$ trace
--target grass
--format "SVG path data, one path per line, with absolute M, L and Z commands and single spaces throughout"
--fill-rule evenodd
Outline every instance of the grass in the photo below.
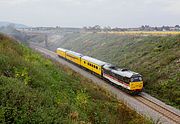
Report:
M 63 66 L 48 59 L 43 58 L 40 54 L 35 53 L 22 44 L 19 44 L 15 41 L 11 39 L 0 34 L 0 123 L 67 123 L 80 124 L 91 123 L 95 124 L 104 123 L 130 124 L 149 123 L 153 123 L 136 113 L 121 102 L 116 100 L 114 97 L 105 90 L 95 85 L 89 80 L 76 73 L 67 67 Z
M 119 66 L 123 68 L 128 68 L 143 75 L 144 79 L 145 92 L 146 92 L 171 105 L 179 109 L 180 107 L 180 70 L 179 72 L 180 66 L 180 35 L 172 36 L 135 36 L 131 35 L 127 36 L 128 35 L 104 34 L 99 34 L 94 33 L 94 34 L 67 34 L 59 44 L 59 46 L 65 48 L 73 50 L 84 54 L 85 55 L 89 55 L 99 59 Z

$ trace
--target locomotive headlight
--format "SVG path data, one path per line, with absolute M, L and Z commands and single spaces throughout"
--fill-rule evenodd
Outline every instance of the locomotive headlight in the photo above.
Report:
M 139 77 L 139 80 L 142 81 L 142 77 Z

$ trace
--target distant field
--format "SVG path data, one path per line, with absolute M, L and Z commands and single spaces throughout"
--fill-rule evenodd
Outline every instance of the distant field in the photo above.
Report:
M 107 34 L 105 33 L 112 34 L 127 35 L 162 35 L 160 36 L 165 35 L 180 35 L 180 31 L 126 31 L 122 32 L 97 32 L 101 34 Z

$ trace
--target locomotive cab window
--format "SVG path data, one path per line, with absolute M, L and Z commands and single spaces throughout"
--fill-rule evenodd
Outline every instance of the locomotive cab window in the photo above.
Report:
M 142 81 L 142 77 L 133 77 L 132 79 L 131 77 L 131 82 L 135 82 Z

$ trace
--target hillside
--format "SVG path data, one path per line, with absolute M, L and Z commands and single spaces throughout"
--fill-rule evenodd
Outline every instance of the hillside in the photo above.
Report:
M 143 75 L 144 79 L 145 91 L 150 94 L 169 104 L 180 108 L 180 36 L 134 36 L 130 35 L 130 36 L 110 34 L 81 34 L 75 33 L 73 34 L 68 34 L 63 37 L 59 42 L 54 44 L 52 43 L 49 44 L 49 49 L 54 51 L 57 47 L 61 47 L 76 51 L 84 54 L 85 55 L 89 55 L 99 59 L 119 66 L 120 67 L 128 68 L 131 70 L 138 72 Z
M 6 35 L 10 36 L 18 40 L 19 41 L 24 42 L 28 41 L 26 40 L 30 38 L 24 33 L 19 31 L 13 26 L 10 25 L 5 27 L 0 27 L 0 33 L 2 33 Z
M 20 24 L 8 22 L 4 22 L 0 21 L 0 27 L 7 27 L 8 25 L 12 25 L 16 28 L 27 28 L 29 27 L 23 24 Z
M 108 92 L 96 86 L 89 80 L 85 78 L 74 72 L 68 68 L 44 58 L 39 54 L 33 52 L 22 44 L 19 44 L 15 41 L 0 34 L 0 123 L 73 123 L 77 124 L 94 123 L 115 123 L 119 124 L 120 123 L 127 124 L 152 123 L 149 121 L 144 119 L 144 118 L 128 108 L 122 103 L 113 98 Z

